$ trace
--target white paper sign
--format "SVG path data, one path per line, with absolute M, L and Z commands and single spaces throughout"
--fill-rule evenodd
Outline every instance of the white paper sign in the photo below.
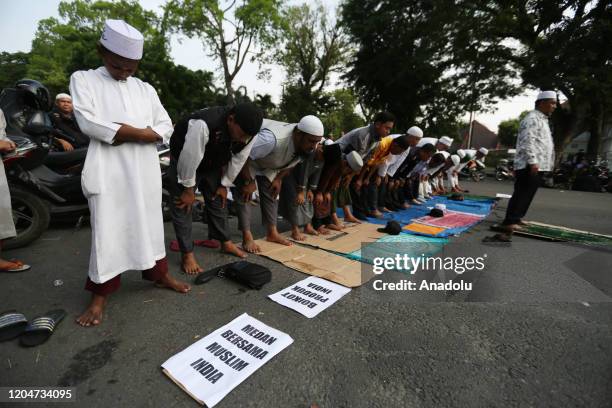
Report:
M 350 292 L 351 289 L 335 283 L 316 277 L 311 276 L 287 288 L 269 296 L 269 298 L 278 303 L 294 310 L 309 318 L 314 317 L 329 307 L 345 295 Z
M 292 343 L 293 339 L 287 334 L 268 326 L 245 313 L 172 357 L 162 364 L 163 371 L 176 383 L 201 404 L 206 404 L 209 408 L 214 406 L 233 389 L 273 357 Z
M 503 193 L 497 193 L 496 196 L 496 198 L 508 198 L 508 199 L 512 197 L 512 195 Z

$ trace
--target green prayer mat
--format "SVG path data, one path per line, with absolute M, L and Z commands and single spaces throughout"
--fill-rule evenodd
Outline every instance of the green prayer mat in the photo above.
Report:
M 555 241 L 573 242 L 596 245 L 612 245 L 612 236 L 577 230 L 563 227 L 534 222 L 526 222 L 524 226 L 519 230 L 515 231 L 515 235 L 521 235 L 538 237 Z

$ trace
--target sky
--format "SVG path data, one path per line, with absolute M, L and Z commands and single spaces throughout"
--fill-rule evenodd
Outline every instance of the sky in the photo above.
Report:
M 39 20 L 53 16 L 58 17 L 57 7 L 60 0 L 0 0 L 0 12 L 3 22 L 0 26 L 0 51 L 12 52 L 21 51 L 29 52 Z M 279 66 L 271 66 L 271 77 L 268 82 L 257 78 L 258 64 L 247 61 L 235 80 L 235 89 L 242 85 L 247 88 L 248 94 L 252 97 L 256 94 L 270 94 L 275 102 L 279 101 L 282 90 L 282 83 L 285 75 Z M 175 62 L 191 69 L 202 69 L 214 72 L 219 72 L 217 64 L 206 54 L 200 41 L 174 35 L 171 39 L 171 54 Z M 476 113 L 475 119 L 484 124 L 496 133 L 498 124 L 503 120 L 516 118 L 522 111 L 532 109 L 537 90 L 527 90 L 521 95 L 498 103 L 493 112 L 489 113 Z M 160 7 L 167 1 L 163 0 L 140 0 L 140 4 L 147 9 L 160 12 Z M 337 6 L 340 0 L 323 0 L 323 4 L 329 9 L 334 10 Z M 221 77 L 217 76 L 218 85 L 222 84 Z M 302 3 L 298 0 L 291 0 L 290 3 Z M 464 120 L 469 120 L 469 113 L 466 113 Z

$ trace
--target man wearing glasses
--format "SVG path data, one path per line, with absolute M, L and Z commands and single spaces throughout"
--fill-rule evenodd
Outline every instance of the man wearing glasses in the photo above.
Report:
M 196 186 L 203 195 L 205 202 L 205 216 L 208 224 L 209 238 L 221 241 L 222 251 L 241 257 L 247 255 L 232 242 L 228 231 L 226 201 L 228 187 L 232 187 L 236 177 L 244 165 L 251 151 L 254 139 L 262 124 L 263 114 L 261 110 L 251 103 L 242 103 L 235 106 L 211 107 L 193 113 L 177 123 L 170 141 L 171 161 L 169 172 L 173 186 L 171 193 L 173 197 L 171 210 L 174 228 L 182 255 L 182 268 L 186 274 L 197 274 L 203 271 L 195 257 L 193 251 L 191 207 L 195 200 L 195 192 Z

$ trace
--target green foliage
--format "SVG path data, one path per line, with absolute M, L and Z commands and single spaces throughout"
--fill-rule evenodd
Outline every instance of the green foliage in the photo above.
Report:
M 528 112 L 529 111 L 525 111 L 520 114 L 518 118 L 510 119 L 502 121 L 498 126 L 498 135 L 499 141 L 502 145 L 507 147 L 512 148 L 516 145 L 516 141 L 518 134 L 519 126 L 521 121 Z
M 117 2 L 82 0 L 76 0 L 72 2 L 62 1 L 59 6 L 60 20 L 52 18 L 41 20 L 33 42 L 27 72 L 28 77 L 39 80 L 48 87 L 53 94 L 67 91 L 70 76 L 74 71 L 97 68 L 101 63 L 96 47 L 105 20 L 111 18 L 123 19 L 143 33 L 145 39 L 144 52 L 137 76 L 150 84 L 156 89 L 165 108 L 174 120 L 194 110 L 207 106 L 222 104 L 224 100 L 214 85 L 212 72 L 192 71 L 182 66 L 174 64 L 169 55 L 168 39 L 164 35 L 163 22 L 154 12 L 145 10 L 135 1 L 122 0 Z
M 371 109 L 386 109 L 396 114 L 400 129 L 416 123 L 427 131 L 436 132 L 456 126 L 457 118 L 469 110 L 482 111 L 490 107 L 493 101 L 516 94 L 518 90 L 511 80 L 514 74 L 504 49 L 495 41 L 483 40 L 483 33 L 492 28 L 482 23 L 478 10 L 466 7 L 463 1 L 444 0 L 435 2 L 408 0 L 348 0 L 343 4 L 342 18 L 351 40 L 357 48 L 346 77 L 354 84 L 360 99 Z
M 327 94 L 326 103 L 322 110 L 321 118 L 325 129 L 326 135 L 331 135 L 333 139 L 337 139 L 345 133 L 353 129 L 364 125 L 364 119 L 355 112 L 357 101 L 355 96 L 350 89 L 337 89 Z
M 252 61 L 263 61 L 267 51 L 276 41 L 277 30 L 281 22 L 279 11 L 281 0 L 244 0 L 240 1 L 196 0 L 170 0 L 165 7 L 165 15 L 164 26 L 175 32 L 181 32 L 190 38 L 199 38 L 211 56 L 218 61 L 222 70 L 228 102 L 234 101 L 233 80 L 242 68 L 246 58 L 250 57 Z
M 8 87 L 12 87 L 15 83 L 18 80 L 26 77 L 27 67 L 30 57 L 30 53 L 18 52 L 12 53 L 4 52 L 0 52 L 0 90 Z

